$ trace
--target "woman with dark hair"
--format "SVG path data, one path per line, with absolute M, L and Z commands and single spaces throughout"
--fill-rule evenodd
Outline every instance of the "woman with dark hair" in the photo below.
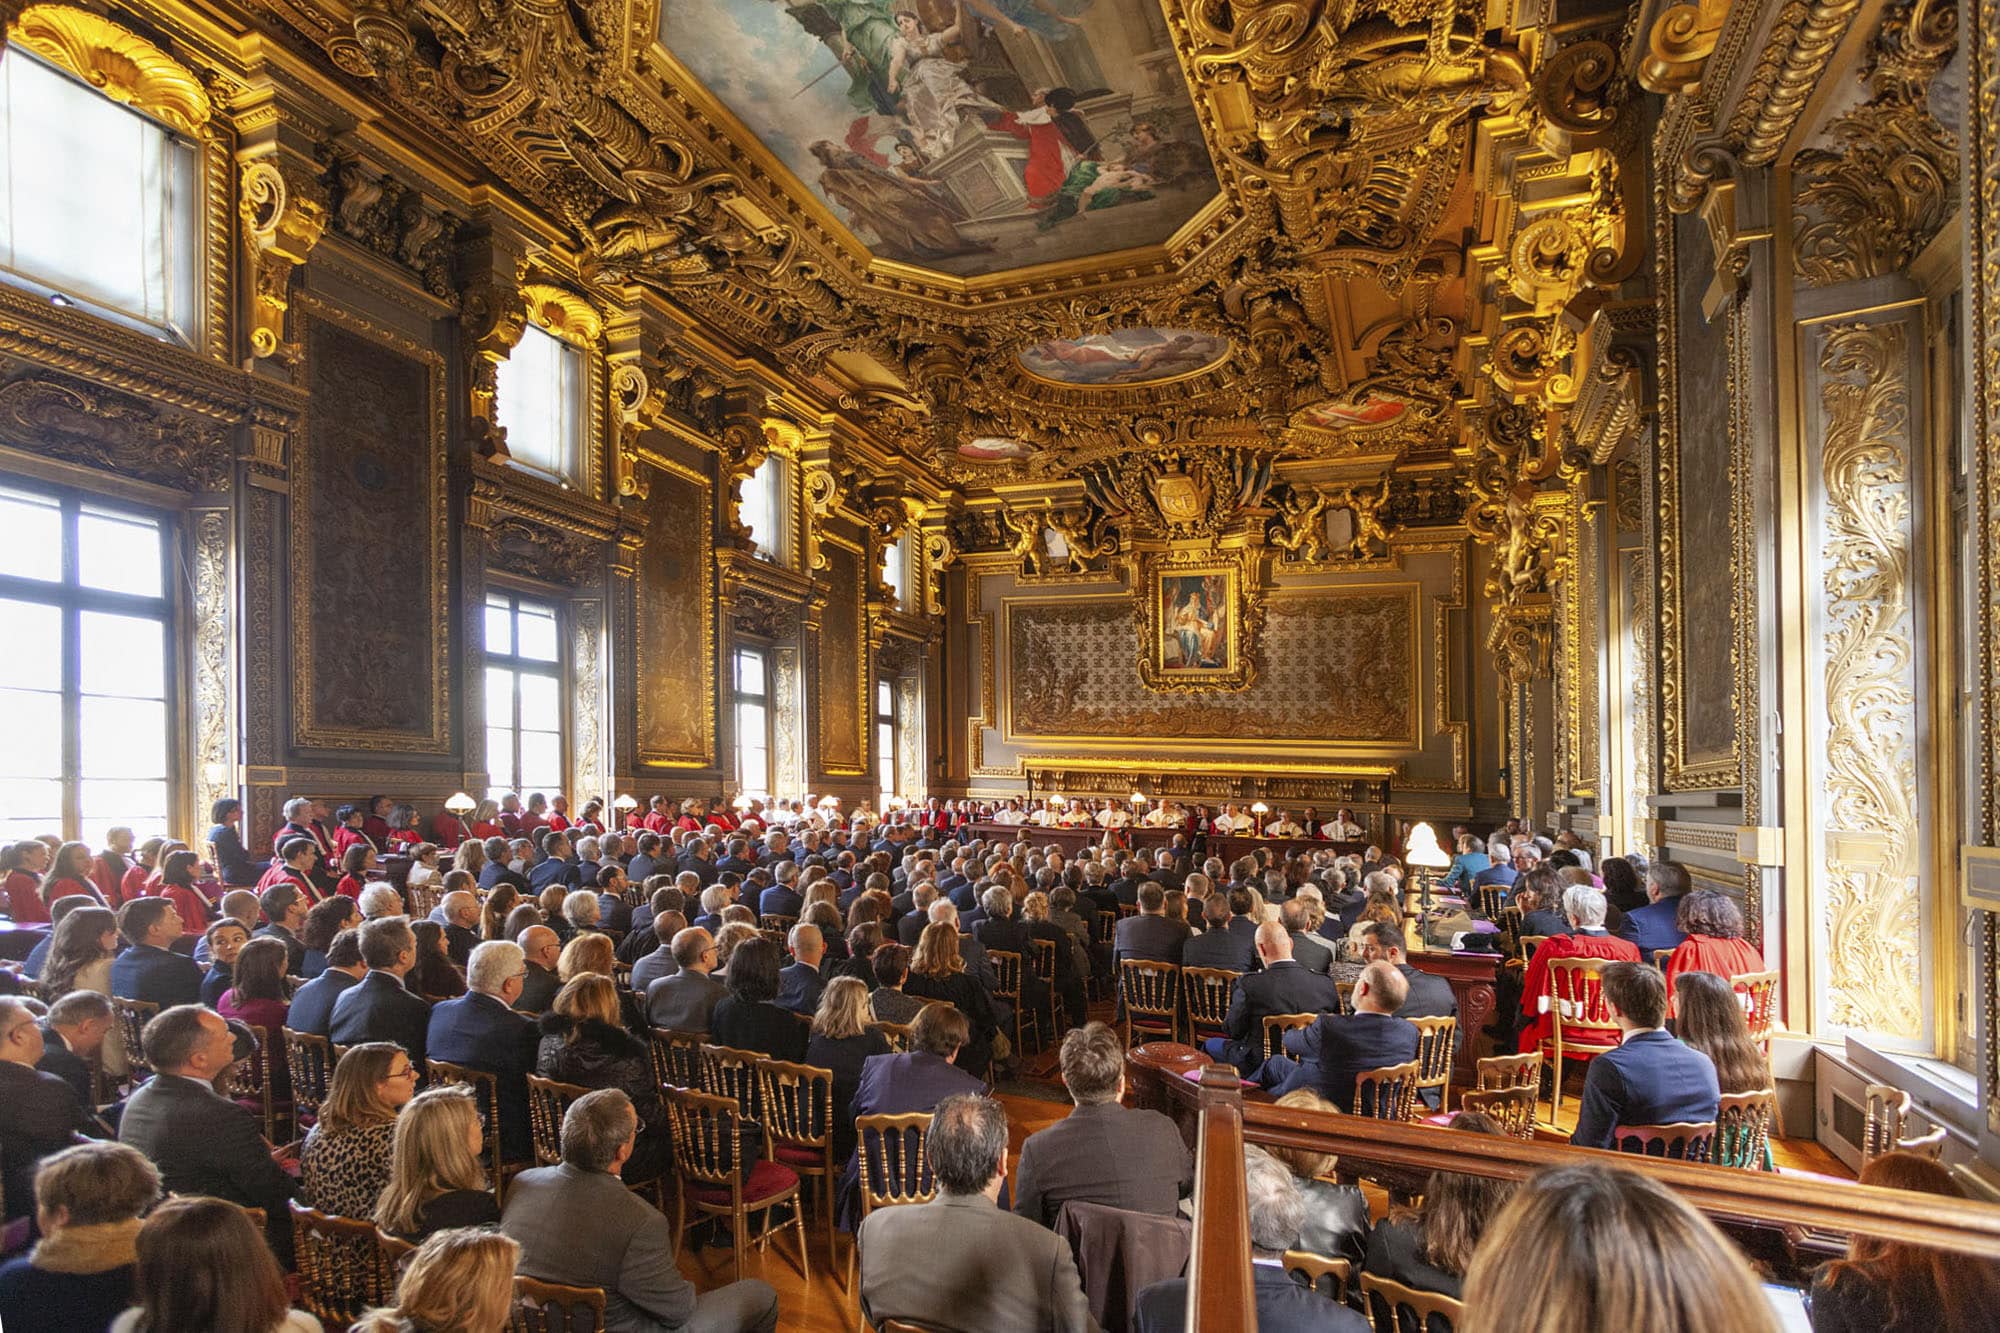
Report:
M 136 1240 L 136 1305 L 126 1310 L 112 1325 L 111 1333 L 319 1333 L 324 1329 L 314 1316 L 290 1308 L 282 1274 L 261 1233 L 242 1207 L 214 1197 L 171 1197 L 154 1209 L 140 1228 Z
M 68 912 L 54 930 L 49 955 L 41 975 L 45 995 L 50 1004 L 74 990 L 90 990 L 109 996 L 110 962 L 117 949 L 116 915 L 106 907 L 85 907 Z
M 233 983 L 233 965 L 241 950 L 251 937 L 248 928 L 241 921 L 225 916 L 209 926 L 204 935 L 208 947 L 209 969 L 202 983 L 201 1002 L 213 1009 Z
M 1767 967 L 1761 954 L 1744 939 L 1744 918 L 1735 901 L 1723 893 L 1698 888 L 1683 896 L 1676 911 L 1676 927 L 1686 936 L 1664 963 L 1664 978 L 1670 996 L 1675 994 L 1675 981 L 1681 973 L 1708 972 L 1726 978 L 1764 971 Z
M 1727 1095 L 1762 1091 L 1773 1087 L 1768 1059 L 1751 1039 L 1743 1006 L 1730 981 L 1711 973 L 1697 971 L 1678 974 L 1669 997 L 1678 1016 L 1674 1025 L 1676 1036 L 1688 1047 L 1706 1054 L 1714 1065 L 1720 1093 Z M 1715 1147 L 1718 1158 L 1741 1165 L 1741 1153 L 1720 1140 Z M 1763 1170 L 1776 1170 L 1767 1140 L 1763 1154 Z
M 506 926 L 511 915 L 522 902 L 519 890 L 514 885 L 502 883 L 496 886 L 489 892 L 481 906 L 480 926 L 482 940 L 514 939 L 514 934 L 506 933 Z
M 872 961 L 877 983 L 869 998 L 870 1011 L 874 1021 L 905 1024 L 913 1020 L 927 1002 L 904 993 L 909 974 L 912 950 L 900 944 L 886 943 L 875 951 Z
M 41 874 L 48 864 L 50 854 L 47 845 L 37 840 L 27 840 L 10 844 L 0 852 L 0 872 L 4 872 L 4 890 L 9 918 L 17 925 L 44 924 L 50 920 L 48 905 L 42 901 L 39 890 Z
M 289 1098 L 289 1074 L 282 1031 L 288 1020 L 289 1005 L 285 981 L 288 952 L 282 940 L 266 936 L 252 938 L 242 947 L 232 968 L 232 984 L 216 1004 L 216 1012 L 225 1019 L 238 1021 L 256 1029 L 261 1046 L 262 1062 L 270 1072 L 273 1100 Z M 260 1101 L 251 1109 L 261 1109 Z
M 1648 899 L 1639 873 L 1630 860 L 1620 856 L 1604 857 L 1599 869 L 1608 905 L 1628 913 L 1648 905 Z
M 406 802 L 390 805 L 386 818 L 385 850 L 407 852 L 416 845 L 426 840 L 416 825 L 416 812 L 414 806 Z
M 106 900 L 92 877 L 94 861 L 87 845 L 80 841 L 62 842 L 49 864 L 39 886 L 39 894 L 45 907 L 59 897 L 77 895 L 90 896 L 101 903 Z
M 520 902 L 508 913 L 498 938 L 518 941 L 519 935 L 527 929 L 544 924 L 544 919 L 539 908 L 528 902 Z
M 410 923 L 415 938 L 417 961 L 405 981 L 410 990 L 430 999 L 456 998 L 465 994 L 467 989 L 464 975 L 450 959 L 442 925 L 429 919 Z
M 341 877 L 335 886 L 335 895 L 357 901 L 368 882 L 369 872 L 377 868 L 379 857 L 372 846 L 364 842 L 350 842 L 340 854 Z
M 977 1077 L 985 1078 L 998 1029 L 997 1015 L 984 985 L 965 970 L 958 931 L 947 922 L 933 922 L 922 931 L 912 960 L 907 990 L 912 997 L 949 1002 L 965 1015 L 970 1026 L 970 1041 L 957 1060 L 960 1067 Z
M 305 950 L 298 975 L 309 980 L 322 974 L 327 967 L 326 951 L 341 930 L 361 925 L 361 913 L 355 900 L 338 894 L 310 908 L 306 920 L 299 930 L 299 940 Z
M 253 887 L 257 885 L 266 867 L 265 863 L 255 861 L 248 855 L 240 833 L 242 806 L 238 798 L 224 797 L 214 801 L 211 810 L 211 825 L 207 835 L 219 879 L 225 887 Z
M 1435 1171 L 1429 1177 L 1419 1208 L 1393 1210 L 1370 1234 L 1363 1266 L 1365 1272 L 1421 1290 L 1461 1299 L 1466 1274 L 1485 1229 L 1513 1193 L 1515 1183 L 1490 1177 Z M 1503 1137 L 1504 1131 L 1491 1119 L 1480 1112 L 1460 1112 L 1451 1118 L 1448 1128 Z
M 200 862 L 196 854 L 177 843 L 170 843 L 163 851 L 158 885 L 148 895 L 165 897 L 172 900 L 187 931 L 198 933 L 204 930 L 211 917 L 209 900 L 196 888 L 195 876 Z
M 2000 1305 L 2000 1264 L 1904 1243 L 1856 1236 L 1845 1258 L 1825 1265 L 1816 1275 L 1809 1296 L 1812 1325 L 1816 1333 L 1920 1333 L 1989 1327 Z M 1858 1183 L 1953 1198 L 1967 1197 L 1945 1166 L 1911 1152 L 1893 1151 L 1875 1158 L 1861 1171 Z
M 716 1043 L 742 1050 L 752 1050 L 785 1061 L 802 1062 L 808 1042 L 808 1026 L 796 1014 L 775 1004 L 779 989 L 781 954 L 778 946 L 758 935 L 739 944 L 732 954 L 724 973 L 728 993 L 718 1001 L 712 1015 L 710 1030 Z
M 364 846 L 380 849 L 376 841 L 363 827 L 367 812 L 361 807 L 347 803 L 335 811 L 336 827 L 334 833 L 334 857 L 343 857 L 351 847 Z

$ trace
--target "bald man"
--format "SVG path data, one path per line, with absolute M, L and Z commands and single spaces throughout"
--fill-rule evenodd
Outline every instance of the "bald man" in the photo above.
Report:
M 1246 1076 L 1264 1060 L 1262 1024 L 1266 1015 L 1338 1012 L 1339 990 L 1329 976 L 1309 970 L 1295 959 L 1293 940 L 1280 921 L 1264 921 L 1255 932 L 1255 948 L 1263 970 L 1244 974 L 1235 984 L 1225 1019 L 1225 1037 L 1209 1038 L 1205 1046 L 1212 1057 L 1228 1061 Z
M 1317 1092 L 1345 1112 L 1355 1112 L 1355 1079 L 1359 1073 L 1416 1059 L 1420 1033 L 1414 1024 L 1394 1014 L 1407 997 L 1407 983 L 1394 966 L 1385 961 L 1370 964 L 1357 980 L 1351 999 L 1354 1013 L 1325 1015 L 1309 1028 L 1289 1030 L 1284 1037 L 1285 1054 L 1271 1056 L 1252 1078 L 1278 1096 L 1302 1086 Z M 1362 1114 L 1375 1114 L 1373 1106 L 1363 1106 Z
M 444 895 L 428 919 L 443 927 L 447 951 L 452 962 L 463 969 L 468 965 L 472 950 L 480 943 L 480 906 L 478 897 L 470 891 L 458 890 Z
M 523 1012 L 542 1013 L 550 1007 L 562 984 L 556 971 L 561 949 L 561 940 L 553 930 L 545 926 L 533 926 L 519 933 L 516 939 L 525 956 L 527 971 L 521 992 L 512 1007 Z

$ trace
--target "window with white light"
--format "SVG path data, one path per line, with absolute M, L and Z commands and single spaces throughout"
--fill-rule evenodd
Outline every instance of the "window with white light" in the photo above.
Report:
M 909 604 L 907 591 L 910 580 L 909 540 L 906 534 L 888 546 L 884 554 L 884 582 L 894 594 L 898 606 L 905 611 L 912 610 Z
M 200 210 L 199 162 L 193 145 L 164 126 L 11 45 L 0 60 L 0 270 L 7 279 L 60 303 L 75 306 L 191 344 L 196 320 Z
M 495 405 L 497 424 L 505 430 L 509 459 L 517 465 L 567 483 L 575 478 L 584 435 L 586 403 L 584 351 L 529 323 L 516 347 L 498 367 Z
M 167 529 L 159 516 L 107 505 L 74 492 L 0 486 L 0 599 L 0 714 L 9 720 L 0 730 L 0 840 L 15 841 L 51 833 L 101 846 L 110 826 L 129 826 L 141 837 L 166 832 L 171 800 L 171 611 L 167 591 Z
M 762 797 L 770 795 L 772 734 L 772 714 L 768 654 L 762 650 L 745 648 L 735 652 L 733 689 L 736 729 L 736 776 L 739 790 L 748 795 Z
M 488 795 L 497 798 L 507 792 L 555 794 L 563 790 L 565 768 L 563 756 L 566 708 L 563 689 L 560 623 L 555 606 L 503 592 L 488 593 L 484 628 Z
M 784 562 L 788 554 L 786 535 L 787 506 L 785 492 L 788 460 L 773 452 L 741 485 L 740 520 L 751 533 L 758 555 L 775 562 Z
M 875 700 L 877 764 L 879 796 L 878 810 L 886 811 L 889 801 L 898 792 L 897 751 L 897 729 L 894 706 L 894 686 L 890 680 L 877 680 Z

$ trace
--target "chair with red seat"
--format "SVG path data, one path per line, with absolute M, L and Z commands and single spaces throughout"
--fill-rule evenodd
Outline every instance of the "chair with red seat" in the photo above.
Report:
M 833 1074 L 828 1069 L 766 1058 L 756 1065 L 769 1156 L 794 1170 L 803 1179 L 817 1180 L 824 1204 L 829 1263 L 835 1260 L 834 1184 L 837 1178 L 833 1152 Z
M 770 1159 L 758 1160 L 746 1178 L 739 1168 L 742 1155 L 739 1111 L 735 1099 L 668 1087 L 662 1089 L 672 1131 L 675 1167 L 681 1186 L 675 1197 L 673 1254 L 678 1258 L 689 1206 L 701 1215 L 728 1217 L 732 1235 L 735 1278 L 741 1280 L 744 1243 L 754 1240 L 760 1253 L 766 1248 L 778 1224 L 773 1216 L 778 1205 L 791 1204 L 789 1225 L 797 1231 L 800 1275 L 811 1281 L 798 1173 L 792 1167 Z M 763 1228 L 754 1235 L 747 1235 L 749 1212 L 764 1212 Z

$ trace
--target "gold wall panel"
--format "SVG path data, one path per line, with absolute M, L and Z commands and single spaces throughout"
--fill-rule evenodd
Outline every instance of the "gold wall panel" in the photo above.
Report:
M 715 763 L 716 666 L 711 484 L 696 471 L 649 457 L 653 472 L 647 504 L 651 521 L 639 556 L 634 587 L 637 604 L 635 648 L 636 758 L 644 766 L 703 768 Z
M 1116 742 L 1281 742 L 1414 748 L 1419 744 L 1418 589 L 1412 585 L 1374 585 L 1364 588 L 1268 596 L 1259 654 L 1264 664 L 1249 687 L 1228 695 L 1166 695 L 1148 689 L 1139 678 L 1130 649 L 1134 626 L 1129 598 L 1005 599 L 1003 640 L 1009 653 L 1005 740 Z
M 310 394 L 301 459 L 291 472 L 292 596 L 286 600 L 291 609 L 293 744 L 301 748 L 346 748 L 443 754 L 450 750 L 448 532 L 445 514 L 445 380 L 443 360 L 429 348 L 315 300 L 301 311 L 304 380 Z
M 826 566 L 821 584 L 825 592 L 814 670 L 819 746 L 818 771 L 828 775 L 859 776 L 867 773 L 867 726 L 871 713 L 868 690 L 865 609 L 867 567 L 860 546 L 822 532 L 820 551 Z
M 1969 6 L 1971 63 L 1966 131 L 1971 178 L 1967 210 L 1968 285 L 1970 358 L 1967 411 L 1976 470 L 1970 527 L 1976 533 L 1977 587 L 1990 590 L 2000 583 L 2000 0 L 1977 0 Z M 1966 724 L 1976 754 L 1980 788 L 1976 831 L 1969 830 L 1965 839 L 1989 846 L 2000 840 L 2000 678 L 2000 640 L 1993 601 L 1989 596 L 1977 598 L 1977 655 L 1973 670 L 1976 706 Z M 1981 990 L 1983 1063 L 1981 1095 L 1988 1131 L 2000 1136 L 2000 985 L 2000 914 L 1988 913 L 1984 917 Z

